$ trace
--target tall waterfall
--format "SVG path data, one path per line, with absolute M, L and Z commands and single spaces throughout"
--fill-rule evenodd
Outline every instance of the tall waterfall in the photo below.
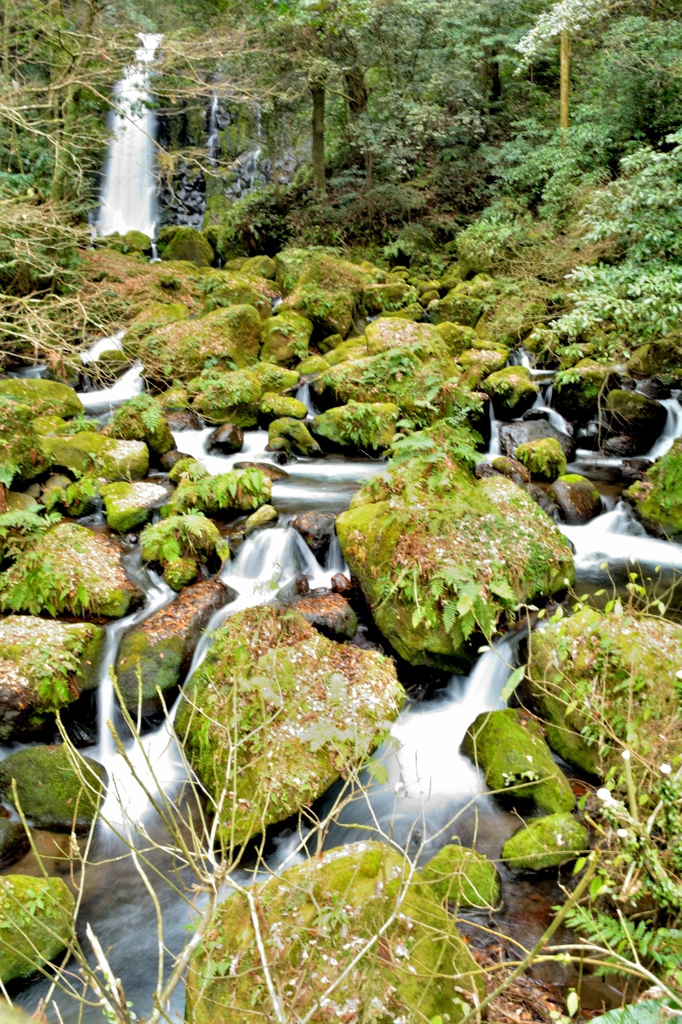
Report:
M 100 236 L 117 232 L 123 234 L 132 229 L 141 231 L 153 238 L 156 232 L 156 184 L 153 172 L 154 164 L 154 134 L 157 116 L 143 104 L 148 97 L 148 66 L 153 60 L 162 36 L 157 34 L 139 34 L 141 45 L 136 51 L 134 64 L 126 69 L 124 77 L 116 86 L 114 92 L 117 108 L 113 115 L 113 133 L 104 170 L 101 206 L 97 231 Z

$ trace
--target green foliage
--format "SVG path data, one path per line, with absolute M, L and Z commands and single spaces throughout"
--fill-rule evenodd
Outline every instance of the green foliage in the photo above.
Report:
M 5 513 L 0 515 L 0 564 L 5 560 L 12 561 L 34 544 L 37 538 L 42 536 L 46 530 L 60 521 L 61 517 L 58 513 L 49 513 L 44 516 L 32 511 L 18 511 Z
M 181 559 L 191 558 L 205 562 L 208 557 L 213 554 L 220 539 L 220 534 L 215 524 L 201 513 L 184 515 L 173 515 L 155 524 L 146 526 L 140 536 L 142 556 L 144 561 L 164 564 Z

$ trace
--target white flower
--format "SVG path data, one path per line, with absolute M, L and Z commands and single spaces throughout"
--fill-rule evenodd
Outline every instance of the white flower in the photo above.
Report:
M 610 791 L 606 788 L 600 788 L 596 794 L 599 799 L 605 802 L 609 802 L 613 799 Z
M 676 678 L 682 680 L 682 669 L 681 669 L 676 672 Z
M 623 828 L 621 828 L 617 830 L 617 835 L 621 838 L 626 838 L 629 834 L 627 829 Z
M 670 764 L 666 763 L 660 764 L 660 770 L 662 774 L 667 775 L 671 774 L 672 770 Z
M 621 755 L 623 759 L 623 760 L 628 761 L 630 760 L 631 755 L 629 750 L 623 750 Z

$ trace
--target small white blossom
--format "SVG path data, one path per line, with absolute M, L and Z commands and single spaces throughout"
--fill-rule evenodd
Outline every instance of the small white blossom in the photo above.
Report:
M 621 838 L 626 838 L 629 834 L 627 829 L 623 828 L 621 828 L 617 830 L 617 835 Z
M 662 774 L 667 775 L 671 774 L 672 770 L 670 764 L 666 763 L 660 764 L 660 770 Z

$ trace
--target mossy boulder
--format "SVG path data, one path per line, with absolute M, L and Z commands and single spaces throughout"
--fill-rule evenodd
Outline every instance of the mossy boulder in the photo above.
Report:
M 500 283 L 500 293 L 485 304 L 488 306 L 476 324 L 476 331 L 510 346 L 518 346 L 530 331 L 547 316 L 548 309 L 549 289 L 535 279 L 524 281 L 508 279 Z
M 149 451 L 145 442 L 134 440 L 121 440 L 88 431 L 83 431 L 71 436 L 42 437 L 40 442 L 43 455 L 51 465 L 67 469 L 78 476 L 97 475 L 109 480 L 132 480 L 146 476 L 149 466 Z
M 262 931 L 279 939 L 266 947 L 269 972 L 287 1007 L 317 1024 L 329 1021 L 329 1006 L 339 1007 L 337 1015 L 357 1014 L 358 1007 L 370 1008 L 374 1019 L 385 1021 L 448 1020 L 455 1023 L 486 994 L 470 951 L 459 936 L 453 921 L 423 882 L 410 880 L 410 865 L 399 853 L 380 843 L 364 842 L 333 849 L 293 867 L 252 890 Z M 262 976 L 262 965 L 249 902 L 240 893 L 218 907 L 214 944 L 204 943 L 192 962 L 187 989 L 186 1018 L 190 1024 L 212 1024 L 218 1016 L 239 1024 L 253 1020 L 253 986 Z M 224 962 L 225 956 L 240 969 L 216 971 L 217 956 Z M 379 933 L 381 942 L 368 945 L 366 954 L 354 963 L 358 951 Z M 295 987 L 303 973 L 309 980 L 302 990 Z M 331 1002 L 323 997 L 333 985 Z
M 246 304 L 253 306 L 258 312 L 262 322 L 272 314 L 272 289 L 260 278 L 250 279 L 239 273 L 230 273 L 223 270 L 213 270 L 202 275 L 201 287 L 205 295 L 204 306 L 205 312 L 210 312 L 219 307 Z
M 284 310 L 276 316 L 272 316 L 265 320 L 262 327 L 260 356 L 261 360 L 284 366 L 292 366 L 307 357 L 309 343 L 313 328 L 312 321 L 290 310 Z
M 374 283 L 365 285 L 362 294 L 362 302 L 366 311 L 369 315 L 380 313 L 390 312 L 415 302 L 418 297 L 418 290 L 404 281 L 391 281 L 383 283 Z
M 84 412 L 83 404 L 74 390 L 66 385 L 55 381 L 39 379 L 9 378 L 0 380 L 0 396 L 5 396 L 29 407 L 34 417 L 45 415 L 53 415 L 65 418 L 72 417 Z
M 290 603 L 303 617 L 324 635 L 333 640 L 352 640 L 358 630 L 358 620 L 355 612 L 347 600 L 338 593 L 314 593 L 295 597 Z
M 478 298 L 459 291 L 459 285 L 441 299 L 434 299 L 428 304 L 427 311 L 429 319 L 434 325 L 443 322 L 453 322 L 469 327 L 475 327 L 484 309 L 484 303 Z
M 436 329 L 452 355 L 457 356 L 466 350 L 474 347 L 474 343 L 476 336 L 474 329 L 472 328 L 446 321 L 443 321 L 436 325 Z
M 404 698 L 392 661 L 375 652 L 335 643 L 321 636 L 297 611 L 263 606 L 235 614 L 218 631 L 206 658 L 188 682 L 175 721 L 176 732 L 215 809 L 225 786 L 232 794 L 221 815 L 218 833 L 227 845 L 240 845 L 272 823 L 286 819 L 323 794 L 335 780 L 366 760 L 400 710 Z
M 95 240 L 95 245 L 115 250 L 124 254 L 137 254 L 144 255 L 150 253 L 152 248 L 152 242 L 150 237 L 145 233 L 134 229 L 122 235 L 118 232 L 113 233 L 102 237 Z
M 565 474 L 556 479 L 550 488 L 553 499 L 560 510 L 563 519 L 570 525 L 578 525 L 588 522 L 600 513 L 602 508 L 602 500 L 599 492 L 592 481 L 579 474 Z
M 258 407 L 260 417 L 266 424 L 276 419 L 286 417 L 302 420 L 307 417 L 308 411 L 304 403 L 295 398 L 270 392 L 266 392 L 260 399 Z
M 263 393 L 270 392 L 282 393 L 290 390 L 298 385 L 300 378 L 300 370 L 286 369 L 271 363 L 261 362 L 250 368 L 261 384 Z
M 31 549 L 23 552 L 13 565 L 0 575 L 0 608 L 6 612 L 22 612 L 37 615 L 46 612 L 53 616 L 64 613 L 83 618 L 98 617 L 119 618 L 141 599 L 141 593 L 126 575 L 122 564 L 120 546 L 110 538 L 74 524 L 64 522 L 50 528 Z
M 399 412 L 398 407 L 392 403 L 360 403 L 351 401 L 347 405 L 330 409 L 326 412 L 315 417 L 310 428 L 316 438 L 321 439 L 321 444 L 339 448 L 369 449 L 374 452 L 387 449 L 391 444 L 395 435 Z
M 158 509 L 168 501 L 170 494 L 168 487 L 152 481 L 143 481 L 127 482 L 122 481 L 106 484 L 101 487 L 99 492 L 104 502 L 108 527 L 117 533 L 127 533 L 149 521 L 154 510 Z
M 190 666 L 196 645 L 214 613 L 232 599 L 233 593 L 218 581 L 202 581 L 182 591 L 176 600 L 124 634 L 116 656 L 115 673 L 122 699 L 133 716 L 139 713 L 149 715 L 169 710 L 173 699 Z
M 276 276 L 277 266 L 274 259 L 266 255 L 261 255 L 245 259 L 240 265 L 239 272 L 247 277 L 262 278 L 268 280 L 274 280 Z
M 341 334 L 335 333 L 319 340 L 316 347 L 323 354 L 329 353 L 342 344 L 344 339 Z
M 154 330 L 140 342 L 139 357 L 145 368 L 145 375 L 156 384 L 184 383 L 197 376 L 208 365 L 228 370 L 236 366 L 240 368 L 256 363 L 260 341 L 261 319 L 254 306 L 246 304 L 217 309 L 196 320 L 179 321 Z
M 316 375 L 323 372 L 329 368 L 330 364 L 324 357 L 317 355 L 312 355 L 307 358 L 297 365 L 297 369 L 301 376 L 309 376 Z
M 318 331 L 327 335 L 338 333 L 346 337 L 353 323 L 354 314 L 361 304 L 363 290 L 368 281 L 367 276 L 360 268 L 345 260 L 323 254 L 315 254 L 308 259 L 306 268 L 297 280 L 295 288 L 284 300 L 282 306 L 283 310 L 290 309 L 300 313 L 310 320 Z
M 333 350 L 327 354 L 326 360 L 331 367 L 335 366 L 343 362 L 348 362 L 363 358 L 368 355 L 366 338 L 364 335 L 341 343 Z
M 467 642 L 477 623 L 487 634 L 501 615 L 536 595 L 554 593 L 574 578 L 571 550 L 560 532 L 523 489 L 501 475 L 477 481 L 472 470 L 478 456 L 469 431 L 440 423 L 402 442 L 385 472 L 365 483 L 353 498 L 350 509 L 337 518 L 336 528 L 343 554 L 374 613 L 376 625 L 400 655 L 412 664 L 429 664 L 456 670 L 468 670 Z
M 549 437 L 526 442 L 515 449 L 514 457 L 528 469 L 533 479 L 550 482 L 565 474 L 567 465 L 566 456 L 562 447 L 556 439 Z
M 465 350 L 458 355 L 456 361 L 457 365 L 463 372 L 462 385 L 471 388 L 478 388 L 484 379 L 494 373 L 504 368 L 508 357 L 508 350 L 504 348 L 486 348 L 476 347 Z
M 49 464 L 41 446 L 40 438 L 35 428 L 35 418 L 30 408 L 0 393 L 0 479 L 8 487 L 15 478 L 19 480 L 29 480 L 43 472 Z
M 580 853 L 586 853 L 589 848 L 589 837 L 587 829 L 572 815 L 567 813 L 557 813 L 542 817 L 532 819 L 519 829 L 503 846 L 502 857 L 508 867 L 520 871 L 537 871 L 560 866 L 576 859 Z
M 666 338 L 644 344 L 634 350 L 627 364 L 627 371 L 637 377 L 646 377 L 664 374 L 682 376 L 682 338 L 678 335 L 673 335 Z
M 635 482 L 623 495 L 634 507 L 637 515 L 648 531 L 658 536 L 679 539 L 682 535 L 682 439 L 677 439 L 670 450 L 647 471 L 642 481 Z
M 396 318 L 417 321 L 421 321 L 424 314 L 424 310 L 419 301 L 411 302 L 405 307 L 388 312 L 379 314 L 378 319 L 386 317 Z
M 169 504 L 165 508 L 164 512 L 169 515 L 182 515 L 188 512 L 196 512 L 219 516 L 227 514 L 253 510 L 270 501 L 272 485 L 271 480 L 258 469 L 232 470 L 215 476 L 205 476 L 195 481 L 186 477 L 181 480 Z
M 434 326 L 430 324 L 422 324 L 400 318 L 385 317 L 367 324 L 365 331 L 367 343 L 367 351 L 369 355 L 374 355 L 392 348 L 402 348 L 417 342 L 441 342 L 441 337 Z
M 159 456 L 175 447 L 175 442 L 161 405 L 152 395 L 142 394 L 122 403 L 115 411 L 103 431 L 103 435 L 119 439 L 144 441 L 151 452 Z
M 569 369 L 560 371 L 555 377 L 553 392 L 553 403 L 558 412 L 569 420 L 583 422 L 590 420 L 597 414 L 600 400 L 604 398 L 610 389 L 617 386 L 619 378 L 612 366 L 599 363 L 590 359 L 582 359 Z
M 549 814 L 572 811 L 575 805 L 575 798 L 567 779 L 555 762 L 539 728 L 535 722 L 513 708 L 480 714 L 469 728 L 462 745 L 463 752 L 483 771 L 488 789 L 504 802 L 521 807 L 533 806 L 538 810 Z
M 39 511 L 40 506 L 35 497 L 24 492 L 9 490 L 6 495 L 7 512 L 21 512 L 31 510 Z
M 263 388 L 257 376 L 247 368 L 224 373 L 215 373 L 211 370 L 206 377 L 196 378 L 189 383 L 189 390 L 195 394 L 194 407 L 208 422 L 217 424 L 230 423 L 243 428 L 255 427 L 258 419 L 258 402 Z
M 530 635 L 530 654 L 527 685 L 533 706 L 546 724 L 548 743 L 564 760 L 595 776 L 603 776 L 611 765 L 622 767 L 620 752 L 624 745 L 633 751 L 634 772 L 648 774 L 647 764 L 657 765 L 663 761 L 673 761 L 682 752 L 678 673 L 682 660 L 682 626 L 661 618 L 629 612 L 620 615 L 603 613 L 585 607 L 577 613 Z
M 526 367 L 520 366 L 510 366 L 493 373 L 484 380 L 480 389 L 491 397 L 496 418 L 500 420 L 508 420 L 521 417 L 524 413 L 532 407 L 539 393 L 539 388 L 531 379 L 530 371 Z
M 275 526 L 279 518 L 279 514 L 275 508 L 269 504 L 265 504 L 250 515 L 244 524 L 244 536 L 247 537 L 259 530 Z
M 321 454 L 321 449 L 303 421 L 288 417 L 284 417 L 270 422 L 268 429 L 268 441 L 267 450 L 272 451 L 283 451 L 287 453 L 305 457 L 309 457 Z
M 667 413 L 665 407 L 660 403 L 638 392 L 612 389 L 606 397 L 605 408 L 611 431 L 615 434 L 625 434 L 632 438 L 633 454 L 642 454 L 648 451 L 661 433 L 666 423 Z
M 63 953 L 73 937 L 74 898 L 63 879 L 13 874 L 0 878 L 0 974 L 3 984 L 33 975 Z
M 92 827 L 107 781 L 107 774 L 103 766 L 94 760 L 74 752 L 67 745 L 32 746 L 12 754 L 0 763 L 0 795 L 9 803 L 16 804 L 11 782 L 15 781 L 19 807 L 34 827 L 51 831 L 85 833 Z
M 3 743 L 38 735 L 47 727 L 51 729 L 55 711 L 68 707 L 83 693 L 97 688 L 105 637 L 104 628 L 88 623 L 64 623 L 27 615 L 10 615 L 0 619 L 0 691 L 3 695 L 0 710 L 0 739 Z
M 137 357 L 139 340 L 153 330 L 167 324 L 190 319 L 190 311 L 188 306 L 181 302 L 170 303 L 154 301 L 144 308 L 136 315 L 127 328 L 123 341 L 124 353 L 130 356 Z
M 340 250 L 330 247 L 317 246 L 313 248 L 304 248 L 288 247 L 280 251 L 274 258 L 276 270 L 276 281 L 285 297 L 292 292 L 304 274 L 308 271 L 315 261 L 324 257 L 333 261 L 337 260 L 340 254 Z
M 204 234 L 191 227 L 178 227 L 166 245 L 159 245 L 159 250 L 161 257 L 164 261 L 185 261 L 193 263 L 199 267 L 210 267 L 214 261 L 215 255 L 212 247 Z
M 501 889 L 499 877 L 494 864 L 484 855 L 476 851 L 457 844 L 443 846 L 421 871 L 422 882 L 429 886 L 433 894 L 439 901 L 459 907 L 495 910 L 501 905 Z

